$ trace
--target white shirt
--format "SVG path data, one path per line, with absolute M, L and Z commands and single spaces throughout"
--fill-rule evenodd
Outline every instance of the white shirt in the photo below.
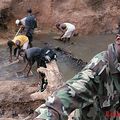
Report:
M 23 25 L 25 26 L 25 23 L 26 17 L 25 17 L 20 20 Z
M 74 31 L 75 30 L 75 26 L 73 24 L 69 23 L 63 23 L 61 24 L 66 25 L 67 30 L 70 31 Z

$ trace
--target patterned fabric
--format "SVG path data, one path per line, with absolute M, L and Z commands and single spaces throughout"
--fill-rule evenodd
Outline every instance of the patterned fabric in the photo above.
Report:
M 83 70 L 76 75 L 70 80 L 67 81 L 66 84 L 53 93 L 46 101 L 45 104 L 40 106 L 36 111 L 36 112 L 40 115 L 36 117 L 40 119 L 41 120 L 67 120 L 70 113 L 76 109 L 75 113 L 74 120 L 119 120 L 118 116 L 109 113 L 117 113 L 119 108 L 120 87 L 119 81 L 120 77 L 119 69 L 119 65 L 115 51 L 114 44 L 109 45 L 109 46 L 107 51 L 104 51 L 96 55 L 86 66 Z

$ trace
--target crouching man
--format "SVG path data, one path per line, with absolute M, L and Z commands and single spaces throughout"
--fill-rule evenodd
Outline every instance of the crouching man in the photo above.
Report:
M 75 25 L 74 25 L 70 23 L 60 23 L 62 24 L 58 23 L 57 22 L 56 27 L 57 29 L 63 33 L 60 38 L 60 40 L 64 41 L 65 42 L 70 40 L 71 38 L 71 37 L 75 35 L 75 29 L 76 31 Z

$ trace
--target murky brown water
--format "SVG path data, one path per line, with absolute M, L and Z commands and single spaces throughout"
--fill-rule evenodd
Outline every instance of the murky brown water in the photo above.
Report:
M 52 34 L 54 35 L 49 34 L 45 36 L 44 34 L 36 38 L 36 41 L 33 41 L 34 44 L 36 45 L 36 44 L 40 46 L 44 46 L 44 43 L 49 43 L 49 45 L 55 47 L 55 46 L 59 46 L 72 53 L 74 56 L 87 62 L 96 54 L 101 51 L 106 50 L 109 43 L 114 42 L 115 36 L 116 35 L 109 35 L 111 34 L 105 35 L 96 35 L 84 36 L 76 37 L 72 39 L 71 40 L 69 43 L 64 43 L 60 41 L 55 40 L 52 38 L 56 35 Z
M 72 53 L 76 58 L 81 59 L 87 62 L 96 54 L 99 52 L 100 52 L 107 49 L 108 44 L 109 44 L 114 41 L 115 37 L 115 35 L 99 35 L 85 36 L 77 37 L 73 39 L 71 39 L 71 41 L 67 43 L 64 43 L 60 41 L 55 40 L 52 38 L 56 35 L 52 34 L 54 35 L 49 34 L 45 36 L 44 34 L 36 38 L 37 39 L 33 41 L 34 44 L 39 46 L 42 47 L 46 45 L 48 45 L 54 47 L 59 46 L 65 50 Z M 71 66 L 66 62 L 62 61 L 62 63 L 63 64 L 59 65 L 61 70 L 62 71 L 65 78 L 66 79 L 68 79 L 72 77 L 73 76 L 79 71 L 75 69 L 71 68 Z
M 114 41 L 115 36 L 113 35 L 99 35 L 89 36 L 77 37 L 73 39 L 68 43 L 64 43 L 53 39 L 54 34 L 46 34 L 48 35 L 43 34 L 38 36 L 38 35 L 34 37 L 33 45 L 36 46 L 40 47 L 49 46 L 53 48 L 58 47 L 62 48 L 67 51 L 69 52 L 74 56 L 79 59 L 81 59 L 87 62 L 96 54 L 99 52 L 107 49 L 107 45 L 112 42 Z M 16 74 L 15 76 L 16 71 L 20 71 L 23 67 L 25 64 L 18 63 L 7 67 L 0 67 L 0 80 L 4 80 L 2 79 L 9 80 L 21 80 L 38 81 L 38 76 L 36 72 L 36 66 L 33 67 L 33 71 L 34 75 L 33 77 L 25 78 L 16 78 Z M 69 79 L 75 75 L 79 71 L 80 71 L 78 64 L 72 60 L 66 55 L 62 55 L 58 53 L 58 60 L 57 62 L 62 73 L 65 81 Z M 7 46 L 0 46 L 0 66 L 2 66 L 7 60 L 8 62 L 8 53 Z

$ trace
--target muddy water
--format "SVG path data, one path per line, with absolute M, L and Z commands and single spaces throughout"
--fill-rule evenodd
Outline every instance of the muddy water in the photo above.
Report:
M 111 44 L 109 43 L 114 42 L 115 36 L 116 35 L 109 35 L 111 34 L 105 35 L 96 35 L 84 36 L 80 36 L 72 38 L 70 42 L 64 43 L 60 41 L 54 40 L 53 38 L 57 35 L 53 34 L 43 35 L 45 34 L 35 37 L 37 39 L 33 41 L 34 45 L 41 46 L 39 47 L 43 46 L 48 43 L 49 45 L 54 47 L 59 46 L 67 51 L 72 53 L 74 56 L 87 62 L 96 54 L 99 52 L 100 52 L 107 49 L 108 44 Z
M 114 41 L 115 37 L 115 35 L 100 35 L 84 36 L 76 37 L 70 40 L 72 41 L 65 43 L 64 43 L 60 41 L 52 39 L 57 35 L 53 34 L 49 34 L 45 35 L 44 34 L 36 37 L 35 35 L 35 40 L 33 42 L 34 45 L 37 46 L 42 47 L 47 45 L 48 46 L 54 47 L 58 46 L 66 51 L 70 52 L 75 58 L 81 59 L 86 62 L 88 62 L 93 56 L 99 52 L 100 52 L 107 49 L 108 44 L 109 44 Z M 68 59 L 68 61 L 66 61 L 59 59 L 60 62 L 58 62 L 60 69 L 62 72 L 65 80 L 69 79 L 70 78 L 80 70 L 78 69 L 77 69 L 76 65 L 71 65 L 71 64 Z
M 87 62 L 97 53 L 106 49 L 108 44 L 112 42 L 113 42 L 115 36 L 113 35 L 99 35 L 91 36 L 77 37 L 73 39 L 69 42 L 68 43 L 64 43 L 60 41 L 55 40 L 52 38 L 56 35 L 54 34 L 46 34 L 48 35 L 43 34 L 42 35 L 38 35 L 34 36 L 34 38 L 33 45 L 36 46 L 40 47 L 49 46 L 53 48 L 58 47 L 59 47 L 70 53 L 76 58 L 81 59 Z M 69 59 L 69 55 L 61 54 L 58 51 L 57 53 L 58 57 L 57 62 L 61 72 L 62 72 L 64 80 L 65 81 L 69 79 L 79 72 L 81 68 L 80 63 L 78 66 L 77 62 L 70 58 Z M 17 78 L 16 75 L 16 71 L 20 71 L 26 65 L 22 62 L 6 67 L 0 67 L 0 80 L 16 80 L 33 81 L 31 82 L 39 81 L 38 78 L 38 76 L 36 72 L 36 65 L 34 65 L 33 70 L 32 70 L 34 74 L 32 77 L 26 78 Z M 0 66 L 3 66 L 8 60 L 8 51 L 6 48 L 6 46 L 1 46 L 0 49 Z

